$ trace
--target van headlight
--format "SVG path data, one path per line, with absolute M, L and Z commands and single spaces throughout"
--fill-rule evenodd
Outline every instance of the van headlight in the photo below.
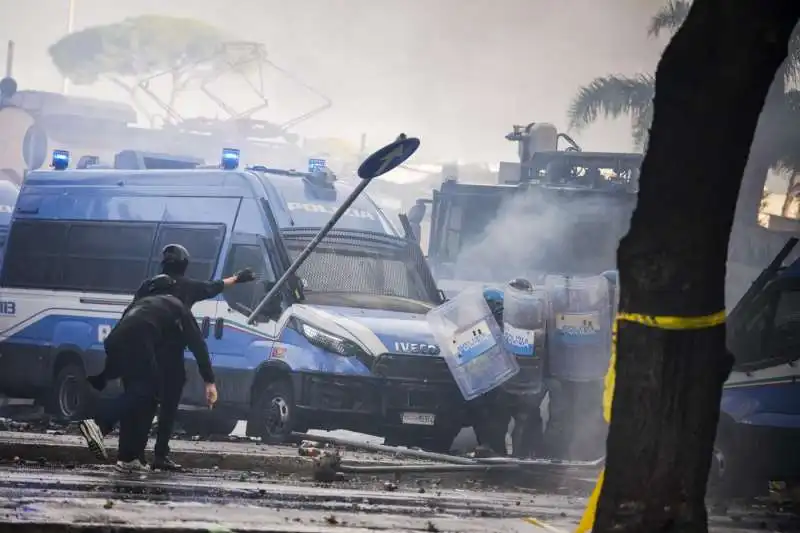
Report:
M 371 368 L 374 357 L 352 341 L 326 331 L 314 326 L 310 325 L 295 317 L 293 320 L 293 328 L 306 338 L 311 344 L 328 351 L 347 357 L 355 357 Z

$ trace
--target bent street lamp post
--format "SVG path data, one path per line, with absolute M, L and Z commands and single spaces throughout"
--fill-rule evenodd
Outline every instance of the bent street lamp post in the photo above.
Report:
M 355 188 L 346 199 L 337 209 L 330 219 L 321 229 L 274 285 L 248 317 L 248 324 L 253 324 L 258 314 L 273 298 L 310 255 L 366 187 L 371 180 L 392 170 L 403 163 L 413 155 L 420 145 L 420 139 L 401 134 L 396 140 L 373 153 L 361 164 L 358 170 L 358 175 L 361 180 Z

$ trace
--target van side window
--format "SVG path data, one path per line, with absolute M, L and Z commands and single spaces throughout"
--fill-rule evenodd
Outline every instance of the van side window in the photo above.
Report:
M 145 223 L 73 222 L 69 231 L 62 267 L 62 287 L 67 289 L 106 292 L 131 292 L 136 290 L 147 272 L 149 255 L 157 225 L 153 223 Z
M 266 282 L 274 282 L 276 279 L 271 268 L 267 266 L 262 249 L 259 245 L 235 244 L 231 248 L 225 270 L 224 277 L 228 277 L 245 268 L 250 268 L 255 272 L 256 282 L 245 284 L 236 284 L 226 289 L 223 294 L 227 302 L 233 309 L 242 312 L 242 306 L 251 310 L 255 308 L 266 293 L 267 289 Z
M 789 362 L 800 358 L 800 290 L 785 290 L 778 296 L 773 325 L 771 344 L 771 349 L 769 355 L 770 359 L 780 359 Z
M 766 352 L 770 349 L 767 339 L 769 338 L 774 307 L 774 300 L 757 299 L 748 311 L 749 315 L 745 320 L 739 320 L 735 325 L 729 324 L 727 332 L 727 347 L 735 359 L 735 368 L 743 368 L 757 365 L 770 357 Z
M 95 222 L 30 220 L 14 222 L 6 254 L 3 280 L 4 286 L 31 288 L 96 292 L 112 292 L 133 293 L 146 275 L 157 224 L 136 222 Z
M 160 226 L 149 272 L 150 276 L 157 274 L 160 270 L 160 257 L 162 248 L 169 244 L 180 244 L 188 250 L 191 258 L 186 274 L 189 277 L 201 280 L 212 280 L 225 235 L 225 226 L 221 224 L 197 224 L 163 223 Z
M 14 224 L 8 240 L 5 256 L 2 279 L 3 286 L 10 287 L 49 289 L 57 289 L 61 280 L 61 259 L 69 228 L 69 223 L 55 221 L 33 220 L 18 220 Z

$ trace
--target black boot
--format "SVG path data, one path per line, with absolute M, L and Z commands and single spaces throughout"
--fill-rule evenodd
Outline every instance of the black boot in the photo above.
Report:
M 154 460 L 152 464 L 152 470 L 158 470 L 172 472 L 182 472 L 186 470 L 180 465 L 176 463 L 168 457 L 154 457 Z

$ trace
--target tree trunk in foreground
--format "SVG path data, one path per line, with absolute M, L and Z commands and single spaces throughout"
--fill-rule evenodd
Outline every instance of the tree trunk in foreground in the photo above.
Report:
M 657 69 L 654 115 L 648 150 L 642 166 L 639 200 L 628 235 L 621 240 L 618 253 L 621 292 L 620 312 L 659 316 L 697 317 L 724 310 L 724 281 L 728 242 L 740 184 L 759 115 L 774 74 L 786 55 L 789 34 L 800 16 L 800 3 L 795 0 L 694 0 L 688 18 L 667 47 Z M 616 385 L 608 443 L 606 472 L 593 531 L 605 533 L 707 532 L 705 492 L 719 412 L 722 387 L 733 362 L 725 348 L 725 326 L 687 331 L 671 331 L 620 320 L 617 348 Z

